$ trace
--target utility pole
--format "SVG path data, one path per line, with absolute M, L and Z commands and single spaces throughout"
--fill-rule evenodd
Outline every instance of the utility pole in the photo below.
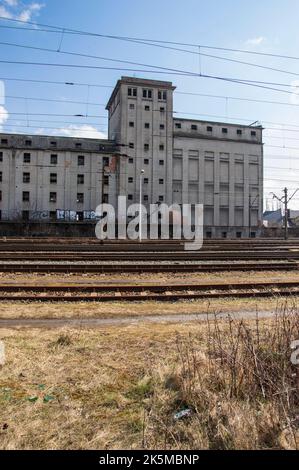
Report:
M 276 195 L 274 193 L 270 193 L 273 195 L 273 199 L 277 199 L 279 201 L 284 204 L 284 213 L 285 211 L 284 218 L 284 237 L 286 241 L 288 238 L 288 204 L 293 198 L 299 190 L 299 188 L 297 188 L 294 192 L 291 197 L 288 197 L 288 188 L 284 188 L 283 193 L 284 191 L 284 196 L 280 198 Z

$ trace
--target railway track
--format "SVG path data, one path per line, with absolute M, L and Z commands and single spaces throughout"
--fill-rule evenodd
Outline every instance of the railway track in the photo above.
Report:
M 101 284 L 87 283 L 73 284 L 60 284 L 50 283 L 37 285 L 26 283 L 0 283 L 0 301 L 27 301 L 34 302 L 65 301 L 69 302 L 88 301 L 106 302 L 117 301 L 168 301 L 202 299 L 221 298 L 267 297 L 280 296 L 295 296 L 299 295 L 299 281 L 266 281 L 260 282 L 255 282 L 212 283 L 190 284 L 172 284 L 168 285 L 144 283 L 145 284 L 115 284 L 111 283 Z
M 86 264 L 64 262 L 60 264 L 48 263 L 47 262 L 38 264 L 33 262 L 24 263 L 0 263 L 0 272 L 13 273 L 56 273 L 89 274 L 134 273 L 159 273 L 190 272 L 205 273 L 214 272 L 237 271 L 297 271 L 299 268 L 299 263 L 291 260 L 287 262 L 272 262 L 254 263 L 250 262 L 244 263 L 237 262 L 233 264 L 230 262 L 205 264 L 176 262 L 153 264 L 144 262 L 140 264 L 133 263 L 123 264 L 104 263 L 98 264 Z
M 134 252 L 130 251 L 124 252 L 119 251 L 115 252 L 92 252 L 94 251 L 84 252 L 80 251 L 72 252 L 67 251 L 61 252 L 50 252 L 46 251 L 32 252 L 16 252 L 16 251 L 0 253 L 0 261 L 7 261 L 15 260 L 19 261 L 26 260 L 32 260 L 39 261 L 43 260 L 78 261 L 86 261 L 90 260 L 97 261 L 181 261 L 194 261 L 198 260 L 217 261 L 225 260 L 230 261 L 253 260 L 257 261 L 262 260 L 299 260 L 299 250 L 269 250 L 215 251 L 211 251 L 207 252 L 203 251 L 190 252 L 186 251 L 168 252 Z

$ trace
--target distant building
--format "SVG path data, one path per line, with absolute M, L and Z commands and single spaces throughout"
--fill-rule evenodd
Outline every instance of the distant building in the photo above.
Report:
M 204 204 L 204 233 L 206 237 L 238 238 L 257 235 L 262 225 L 263 215 L 263 159 L 262 126 L 248 126 L 173 117 L 173 94 L 175 87 L 169 82 L 123 77 L 116 85 L 107 105 L 109 121 L 109 140 L 101 140 L 80 138 L 0 134 L 0 215 L 2 220 L 15 220 L 90 221 L 98 204 L 106 202 L 116 205 L 118 195 L 125 195 L 129 204 L 139 202 L 140 172 L 144 170 L 143 180 L 142 201 L 145 206 L 156 203 Z
M 271 211 L 265 211 L 263 215 L 263 226 L 266 228 L 280 228 L 283 226 L 284 222 L 284 217 L 281 209 L 277 209 L 279 210 Z

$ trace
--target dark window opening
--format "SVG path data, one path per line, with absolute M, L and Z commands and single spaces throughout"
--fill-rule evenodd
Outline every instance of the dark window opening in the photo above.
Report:
M 23 203 L 24 202 L 29 202 L 30 198 L 30 193 L 27 191 L 23 191 L 22 196 Z
M 57 182 L 57 174 L 55 173 L 51 173 L 50 176 L 50 183 L 52 184 L 56 184 Z
M 83 156 L 78 156 L 78 166 L 84 166 L 85 164 L 85 157 Z
M 49 201 L 49 202 L 54 203 L 56 203 L 57 199 L 57 193 L 55 192 L 50 192 Z
M 23 162 L 26 163 L 30 163 L 31 159 L 31 154 L 29 153 L 24 153 L 23 158 Z
M 77 203 L 84 203 L 84 193 L 77 193 Z
M 58 160 L 58 156 L 54 154 L 52 154 L 50 158 L 50 163 L 53 165 L 57 165 Z
M 23 174 L 23 183 L 30 183 L 30 173 L 26 173 L 28 172 L 24 173 Z
M 80 175 L 82 174 L 78 175 L 77 176 L 77 184 L 84 184 L 84 175 Z

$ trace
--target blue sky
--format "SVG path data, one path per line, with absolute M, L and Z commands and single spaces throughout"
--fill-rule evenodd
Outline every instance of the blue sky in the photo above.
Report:
M 0 15 L 10 19 L 18 19 L 105 34 L 162 40 L 240 49 L 268 53 L 299 56 L 299 41 L 298 30 L 299 2 L 295 0 L 280 1 L 276 0 L 228 1 L 170 0 L 148 2 L 140 0 L 107 1 L 103 0 L 39 0 L 35 1 L 0 0 Z M 37 84 L 4 80 L 6 97 L 0 112 L 0 129 L 10 132 L 38 133 L 91 136 L 104 136 L 107 129 L 106 112 L 104 106 L 118 77 L 131 73 L 113 70 L 78 69 L 62 67 L 44 67 L 0 63 L 0 78 L 19 78 L 97 84 L 104 87 L 73 86 Z M 63 51 L 59 53 L 39 51 L 0 44 L 0 60 L 124 67 L 121 63 L 64 55 L 64 51 L 80 53 L 186 70 L 205 74 L 299 85 L 299 60 L 282 59 L 206 49 L 199 49 L 202 53 L 259 64 L 269 67 L 283 69 L 294 74 L 276 72 L 202 56 L 200 68 L 198 55 L 185 53 L 110 39 L 42 32 L 37 28 L 33 31 L 3 28 L 3 26 L 27 26 L 0 19 L 0 41 Z M 215 120 L 248 123 L 258 120 L 265 126 L 265 199 L 269 198 L 270 190 L 280 194 L 283 187 L 297 188 L 299 184 L 299 106 L 248 102 L 229 99 L 182 95 L 177 93 L 174 100 L 174 108 L 181 117 L 192 117 L 188 113 L 202 114 L 193 118 L 205 119 L 205 115 L 224 116 Z M 274 101 L 299 105 L 299 97 L 254 87 L 196 77 L 185 77 L 138 72 L 134 75 L 157 79 L 172 80 L 177 87 L 177 91 Z M 89 114 L 86 118 L 14 115 L 14 113 L 75 114 Z M 35 101 L 27 98 L 39 98 L 60 100 L 56 102 Z M 93 105 L 65 103 L 69 100 L 100 104 Z M 294 208 L 299 206 L 299 193 L 292 203 Z M 197 48 L 184 47 L 190 51 L 198 52 Z M 285 124 L 284 128 L 293 130 L 287 131 L 275 123 Z

